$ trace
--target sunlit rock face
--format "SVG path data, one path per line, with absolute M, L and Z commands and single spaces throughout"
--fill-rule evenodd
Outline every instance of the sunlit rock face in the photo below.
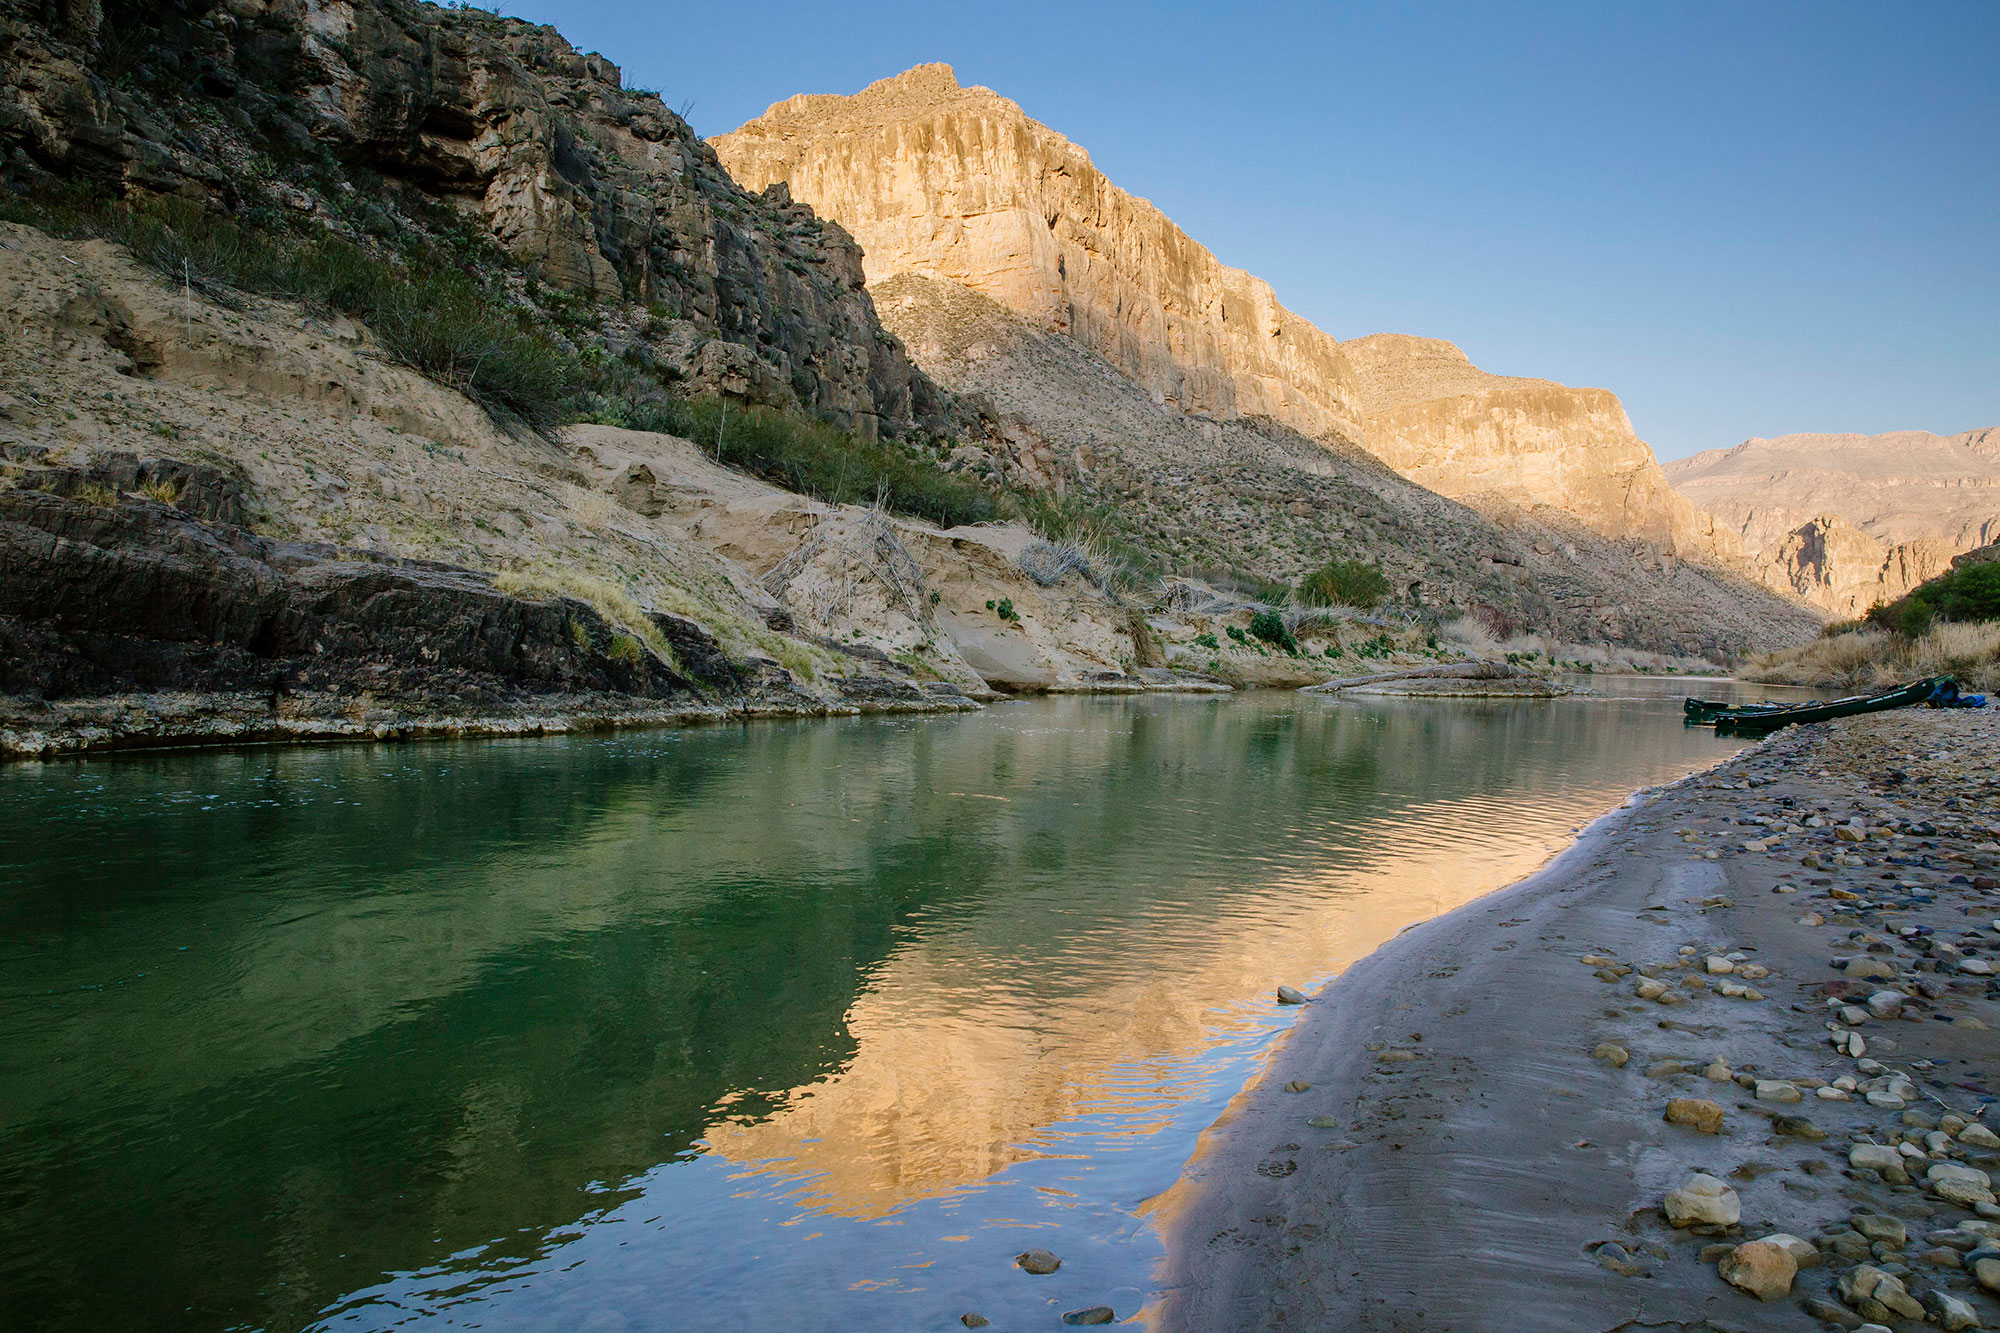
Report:
M 1637 437 L 1618 398 L 1606 389 L 1572 388 L 1547 380 L 1493 375 L 1476 368 L 1458 347 L 1447 341 L 1395 334 L 1376 334 L 1342 344 L 1361 386 L 1367 446 L 1392 466 L 1430 489 L 1473 503 L 1488 497 L 1519 504 L 1555 505 L 1604 535 L 1637 538 L 1681 555 L 1732 562 L 1739 556 L 1738 544 L 1674 491 L 1649 447 Z
M 1731 450 L 1709 450 L 1666 465 L 1666 474 L 1680 493 L 1738 534 L 1765 582 L 1843 617 L 1857 615 L 1878 601 L 1891 601 L 1947 568 L 1953 555 L 2000 539 L 2000 429 L 1988 428 L 1946 437 L 1915 430 L 1868 436 L 1853 434 L 1801 434 L 1747 441 Z
M 1167 406 L 1218 419 L 1265 417 L 1317 439 L 1359 443 L 1426 487 L 1460 500 L 1491 499 L 1508 508 L 1554 507 L 1606 536 L 1643 539 L 1675 554 L 1729 558 L 1735 548 L 1672 492 L 1612 393 L 1486 375 L 1449 343 L 1387 334 L 1343 344 L 1281 305 L 1267 282 L 1221 263 L 1152 205 L 1109 183 L 1082 149 L 989 89 L 961 87 L 950 67 L 933 63 L 871 85 L 855 96 L 799 95 L 712 144 L 726 168 L 750 190 L 778 183 L 856 236 L 871 288 L 903 273 L 950 279 L 1096 351 Z
M 797 199 L 844 226 L 860 242 L 870 285 L 904 271 L 951 279 L 1096 350 L 1164 403 L 1212 417 L 1266 416 L 1313 436 L 1358 436 L 1353 376 L 1334 339 L 1281 305 L 1267 282 L 1221 263 L 1151 204 L 1114 186 L 1093 166 L 1088 153 L 989 89 L 960 87 L 950 66 L 931 63 L 871 85 L 855 96 L 797 95 L 712 145 L 733 177 L 752 191 L 783 181 Z

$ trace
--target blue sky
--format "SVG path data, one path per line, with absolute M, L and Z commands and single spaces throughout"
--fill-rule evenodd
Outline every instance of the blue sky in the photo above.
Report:
M 1222 259 L 1267 278 L 1287 304 L 1342 339 L 1384 329 L 1453 339 L 1487 370 L 1613 388 L 1663 458 L 1789 431 L 1963 430 L 2000 422 L 2000 0 L 1699 4 L 1132 5 L 1119 3 L 667 5 L 640 0 L 504 1 L 502 11 L 555 24 L 580 47 L 599 50 L 713 136 L 797 92 L 848 92 L 921 61 L 944 60 L 1084 146 L 1116 184 L 1152 200 Z

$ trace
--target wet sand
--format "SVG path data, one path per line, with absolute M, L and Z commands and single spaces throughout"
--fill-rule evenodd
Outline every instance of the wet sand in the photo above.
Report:
M 1968 1271 L 1999 1207 L 1937 1196 L 1952 1161 L 2000 1174 L 1986 1131 L 1939 1119 L 1952 1112 L 1975 1124 L 2000 1060 L 2000 984 L 1989 984 L 1986 958 L 2000 959 L 1995 829 L 2000 823 L 2000 716 L 1911 710 L 1785 732 L 1704 774 L 1634 798 L 1533 878 L 1403 934 L 1331 983 L 1308 1005 L 1260 1080 L 1237 1098 L 1155 1213 L 1168 1237 L 1167 1295 L 1156 1320 L 1164 1329 L 1555 1330 L 1849 1328 L 1886 1313 L 1900 1325 L 1927 1299 L 1946 1327 L 2000 1326 L 2000 1307 Z M 1771 1232 L 1800 1236 L 1805 1267 L 1763 1301 L 1721 1278 L 1717 1256 Z M 1697 1170 L 1720 1178 L 1741 1200 L 1737 1225 L 1671 1226 L 1661 1204 Z M 1672 1097 L 1712 1102 L 1723 1118 L 1719 1135 L 1661 1118 Z M 1895 1148 L 1907 1172 L 1851 1166 L 1856 1141 Z M 1858 1007 L 1886 991 L 1900 1014 L 1879 1018 Z M 1865 1043 L 1859 1060 L 1837 1048 L 1851 1030 Z

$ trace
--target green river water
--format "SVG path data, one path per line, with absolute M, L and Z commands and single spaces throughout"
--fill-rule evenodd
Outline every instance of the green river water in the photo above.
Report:
M 1601 697 L 1550 702 L 1333 700 L 1275 692 L 1224 698 L 1043 699 L 951 717 L 853 719 L 531 740 L 196 752 L 0 767 L 0 1325 L 16 1329 L 372 1329 L 409 1324 L 496 1329 L 953 1329 L 969 1309 L 1005 1328 L 1057 1326 L 1061 1310 L 1105 1302 L 1125 1317 L 1152 1299 L 1160 1243 L 1144 1212 L 1286 1022 L 1272 988 L 1316 984 L 1400 929 L 1524 875 L 1631 791 L 1709 765 L 1737 744 L 1680 725 L 1681 681 L 1596 680 Z M 1063 1255 L 1057 1275 L 1028 1278 L 1010 1260 L 1033 1244 Z

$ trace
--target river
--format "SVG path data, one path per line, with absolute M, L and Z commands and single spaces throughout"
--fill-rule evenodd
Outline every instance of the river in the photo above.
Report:
M 1004 1328 L 1054 1326 L 1061 1311 L 1102 1302 L 1126 1317 L 1148 1301 L 1160 1245 L 1144 1213 L 1295 1011 L 1272 1003 L 1277 984 L 1315 985 L 1399 930 L 1525 875 L 1630 792 L 1709 765 L 1740 744 L 1680 725 L 1681 681 L 1597 679 L 1598 696 L 1549 702 L 1331 699 L 1272 692 L 1230 697 L 1048 698 L 947 717 L 842 719 L 546 739 L 169 753 L 0 767 L 0 1321 L 17 1329 L 547 1328 L 952 1329 L 972 1309 Z M 1032 1245 L 1058 1252 L 1060 1272 L 1029 1278 L 1011 1259 Z

